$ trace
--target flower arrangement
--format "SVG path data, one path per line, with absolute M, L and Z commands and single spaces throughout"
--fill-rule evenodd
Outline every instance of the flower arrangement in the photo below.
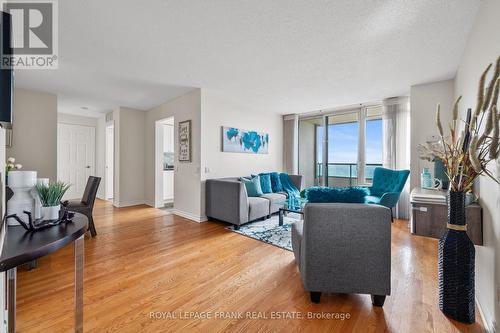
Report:
M 483 174 L 500 184 L 499 180 L 486 168 L 490 161 L 498 159 L 500 154 L 499 143 L 499 129 L 500 113 L 498 113 L 498 103 L 500 79 L 500 57 L 498 57 L 493 75 L 487 87 L 485 85 L 487 76 L 492 64 L 485 69 L 480 78 L 477 97 L 477 104 L 475 110 L 468 109 L 466 121 L 458 119 L 458 106 L 462 96 L 458 97 L 453 107 L 452 114 L 452 121 L 449 125 L 449 135 L 446 135 L 441 121 L 441 106 L 437 105 L 436 124 L 440 138 L 439 142 L 428 142 L 424 145 L 419 146 L 422 158 L 430 160 L 434 158 L 442 161 L 446 169 L 450 184 L 450 190 L 457 192 L 470 192 L 476 178 Z M 458 128 L 463 121 L 463 129 Z
M 20 164 L 15 164 L 15 158 L 11 157 L 10 156 L 7 160 L 6 167 L 6 174 L 8 174 L 8 172 L 14 170 L 18 170 L 22 169 L 23 166 Z
M 63 182 L 56 182 L 49 185 L 45 185 L 40 183 L 36 185 L 36 189 L 43 207 L 48 207 L 59 206 L 62 198 L 67 191 L 71 185 Z
M 440 238 L 438 246 L 439 307 L 444 314 L 460 322 L 471 323 L 475 322 L 475 248 L 466 231 L 467 223 L 465 207 L 465 194 L 471 191 L 475 180 L 481 175 L 485 175 L 500 184 L 499 180 L 487 169 L 488 163 L 499 158 L 500 153 L 499 146 L 499 124 L 498 103 L 500 79 L 500 57 L 498 57 L 493 75 L 486 87 L 486 80 L 492 64 L 485 69 L 480 77 L 475 110 L 468 108 L 465 122 L 458 119 L 458 106 L 462 96 L 456 100 L 452 110 L 452 121 L 448 124 L 449 133 L 445 134 L 441 118 L 441 106 L 437 106 L 436 125 L 440 139 L 436 142 L 427 142 L 423 150 L 428 152 L 422 156 L 428 159 L 434 158 L 442 161 L 450 184 L 450 190 L 447 195 L 448 215 L 447 229 Z

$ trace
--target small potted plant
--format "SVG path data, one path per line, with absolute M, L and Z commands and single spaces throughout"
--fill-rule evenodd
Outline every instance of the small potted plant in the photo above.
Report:
M 59 217 L 60 206 L 61 200 L 64 195 L 71 185 L 63 182 L 57 182 L 47 185 L 40 183 L 36 185 L 36 189 L 42 205 L 41 212 L 42 218 L 45 220 L 57 220 Z
M 10 156 L 7 160 L 5 167 L 6 171 L 5 173 L 6 177 L 8 177 L 9 172 L 12 171 L 17 170 L 21 170 L 23 166 L 20 164 L 15 164 L 15 158 L 11 157 Z M 7 180 L 8 178 L 6 178 L 6 184 L 8 184 Z
M 15 158 L 11 157 L 10 156 L 7 160 L 6 167 L 6 172 L 8 175 L 8 172 L 14 170 L 18 170 L 22 169 L 22 165 L 18 163 L 19 164 L 15 164 Z

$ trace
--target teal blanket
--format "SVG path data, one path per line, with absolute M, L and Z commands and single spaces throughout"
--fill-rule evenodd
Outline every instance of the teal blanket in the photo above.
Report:
M 287 192 L 289 198 L 296 197 L 300 197 L 300 192 L 292 181 L 287 173 L 280 173 L 280 179 L 284 191 Z

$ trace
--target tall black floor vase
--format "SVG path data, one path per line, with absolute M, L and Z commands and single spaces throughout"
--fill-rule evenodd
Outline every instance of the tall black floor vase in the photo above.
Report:
M 439 281 L 439 306 L 442 312 L 447 316 L 455 320 L 465 323 L 475 323 L 475 294 L 474 285 L 475 263 L 475 249 L 473 244 L 466 232 L 465 205 L 465 193 L 449 191 L 448 196 L 448 221 L 447 230 L 439 241 L 439 267 L 438 271 Z

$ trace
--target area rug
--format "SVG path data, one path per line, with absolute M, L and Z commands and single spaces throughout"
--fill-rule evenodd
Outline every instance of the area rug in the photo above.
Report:
M 279 226 L 279 217 L 274 214 L 271 218 L 264 221 L 258 221 L 245 224 L 241 226 L 239 230 L 235 230 L 233 225 L 226 228 L 227 229 L 242 235 L 288 250 L 288 251 L 292 251 L 291 238 L 291 227 L 294 222 L 301 219 L 301 214 L 290 213 L 284 217 L 284 222 L 282 226 Z

